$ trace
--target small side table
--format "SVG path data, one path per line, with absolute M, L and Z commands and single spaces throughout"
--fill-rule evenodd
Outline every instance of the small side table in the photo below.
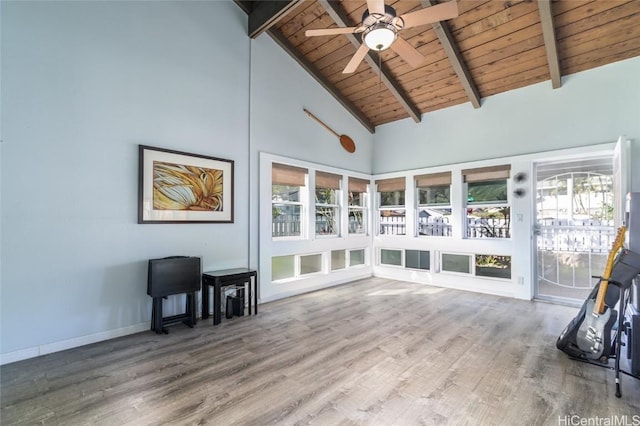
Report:
M 220 309 L 221 303 L 221 291 L 222 287 L 234 285 L 243 286 L 248 283 L 248 314 L 252 315 L 252 283 L 253 285 L 253 304 L 256 316 L 258 312 L 258 274 L 256 270 L 245 268 L 230 269 L 204 272 L 202 276 L 202 319 L 207 319 L 209 316 L 209 286 L 214 286 L 213 301 L 213 325 L 218 325 L 221 321 L 221 313 Z

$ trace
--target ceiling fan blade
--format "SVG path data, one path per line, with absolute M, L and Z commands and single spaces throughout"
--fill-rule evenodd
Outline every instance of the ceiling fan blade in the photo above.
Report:
M 399 16 L 404 22 L 404 28 L 408 28 L 432 23 L 457 17 L 459 15 L 457 1 L 454 0 L 432 6 L 413 12 L 412 12 Z
M 345 74 L 353 73 L 358 67 L 366 55 L 368 53 L 369 49 L 366 44 L 363 43 L 351 59 L 343 71 L 344 75 Z
M 391 49 L 395 52 L 405 61 L 411 66 L 415 68 L 421 64 L 426 58 L 418 51 L 408 42 L 401 37 L 397 37 L 395 41 L 390 45 Z
M 367 0 L 367 7 L 370 15 L 371 14 L 379 14 L 384 15 L 385 11 L 385 9 L 384 0 Z
M 341 27 L 339 28 L 317 29 L 306 30 L 305 34 L 307 37 L 316 36 L 323 36 L 330 35 L 345 34 L 354 33 L 357 27 Z

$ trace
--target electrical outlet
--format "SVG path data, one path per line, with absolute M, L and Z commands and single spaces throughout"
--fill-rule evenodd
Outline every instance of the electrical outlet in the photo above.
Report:
M 524 285 L 524 277 L 522 276 L 518 276 L 517 279 L 518 284 L 520 285 Z

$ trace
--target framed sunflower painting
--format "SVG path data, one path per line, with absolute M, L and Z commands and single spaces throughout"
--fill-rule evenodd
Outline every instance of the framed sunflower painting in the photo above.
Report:
M 234 161 L 147 146 L 139 144 L 139 202 L 138 223 L 233 223 L 233 199 Z

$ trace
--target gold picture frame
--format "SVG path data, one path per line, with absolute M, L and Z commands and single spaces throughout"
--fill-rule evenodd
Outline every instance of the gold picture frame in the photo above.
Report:
M 142 224 L 157 223 L 233 223 L 234 161 L 201 155 L 143 145 L 139 145 L 139 200 L 138 223 Z

